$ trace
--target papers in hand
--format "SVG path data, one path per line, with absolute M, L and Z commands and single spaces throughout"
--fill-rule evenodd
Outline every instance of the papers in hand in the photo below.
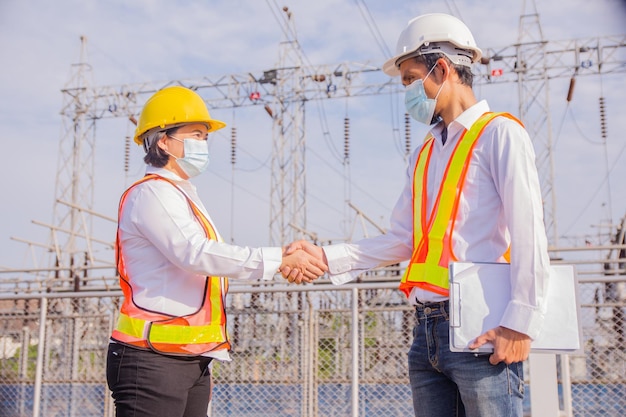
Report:
M 493 346 L 486 344 L 476 350 L 471 350 L 467 347 L 474 339 L 490 329 L 497 327 L 510 299 L 510 265 L 505 263 L 481 263 L 458 262 L 450 264 L 450 350 L 457 352 L 493 352 Z M 552 265 L 546 298 L 545 319 L 541 333 L 531 344 L 531 352 L 564 353 L 573 353 L 581 350 L 581 337 L 580 312 L 575 271 L 573 265 Z

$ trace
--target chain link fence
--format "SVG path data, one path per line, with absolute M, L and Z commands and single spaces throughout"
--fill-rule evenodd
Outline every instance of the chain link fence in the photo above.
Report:
M 305 286 L 265 285 L 243 286 L 232 284 L 228 300 L 228 327 L 233 343 L 233 362 L 213 364 L 215 386 L 208 414 L 212 417 L 231 416 L 277 417 L 286 416 L 404 416 L 413 414 L 408 377 L 406 355 L 411 343 L 414 316 L 404 297 L 397 289 L 397 271 L 365 276 L 362 283 L 336 287 L 326 283 Z M 0 416 L 110 417 L 115 414 L 105 379 L 106 348 L 120 303 L 120 291 L 11 293 L 5 289 L 0 296 Z M 579 266 L 579 290 L 585 354 L 558 357 L 561 406 L 564 415 L 620 417 L 626 415 L 626 279 L 622 263 L 599 262 L 607 266 L 603 272 Z M 526 397 L 525 412 L 530 416 L 530 401 Z M 526 371 L 527 385 L 532 384 Z

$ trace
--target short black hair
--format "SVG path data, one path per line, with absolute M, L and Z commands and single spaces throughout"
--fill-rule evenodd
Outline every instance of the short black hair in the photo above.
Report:
M 456 71 L 462 84 L 469 86 L 471 89 L 473 82 L 473 74 L 470 67 L 454 64 L 445 54 L 441 53 L 431 53 L 425 54 L 418 55 L 414 57 L 415 61 L 426 65 L 429 70 L 435 65 L 437 61 L 441 58 L 445 59 L 448 64 Z
M 144 157 L 144 162 L 148 165 L 158 168 L 161 168 L 165 166 L 171 156 L 158 146 L 158 142 L 165 136 L 173 135 L 178 129 L 180 127 L 175 127 L 165 130 L 151 133 L 145 136 L 143 140 L 146 151 L 146 155 Z

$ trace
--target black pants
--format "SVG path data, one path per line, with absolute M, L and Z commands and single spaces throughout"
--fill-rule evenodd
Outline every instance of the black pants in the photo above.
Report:
M 167 356 L 118 344 L 111 343 L 108 350 L 106 375 L 109 388 L 115 401 L 116 417 L 206 417 L 211 393 L 211 376 L 209 366 L 211 358 L 203 357 L 179 357 Z

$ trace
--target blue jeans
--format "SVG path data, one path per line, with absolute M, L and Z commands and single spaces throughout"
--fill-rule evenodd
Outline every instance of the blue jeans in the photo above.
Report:
M 501 363 L 494 366 L 489 363 L 489 354 L 480 354 L 451 352 L 449 348 L 449 313 L 448 302 L 426 304 L 416 307 L 416 315 L 417 323 L 413 331 L 414 340 L 408 355 L 409 373 L 415 417 L 520 417 L 524 414 L 522 402 L 524 393 L 523 370 L 521 362 L 508 365 Z
M 211 393 L 211 376 L 209 366 L 212 358 L 204 357 L 175 357 L 162 355 L 148 350 L 137 349 L 113 342 L 108 349 L 106 376 L 109 388 L 115 401 L 116 417 L 206 417 Z

